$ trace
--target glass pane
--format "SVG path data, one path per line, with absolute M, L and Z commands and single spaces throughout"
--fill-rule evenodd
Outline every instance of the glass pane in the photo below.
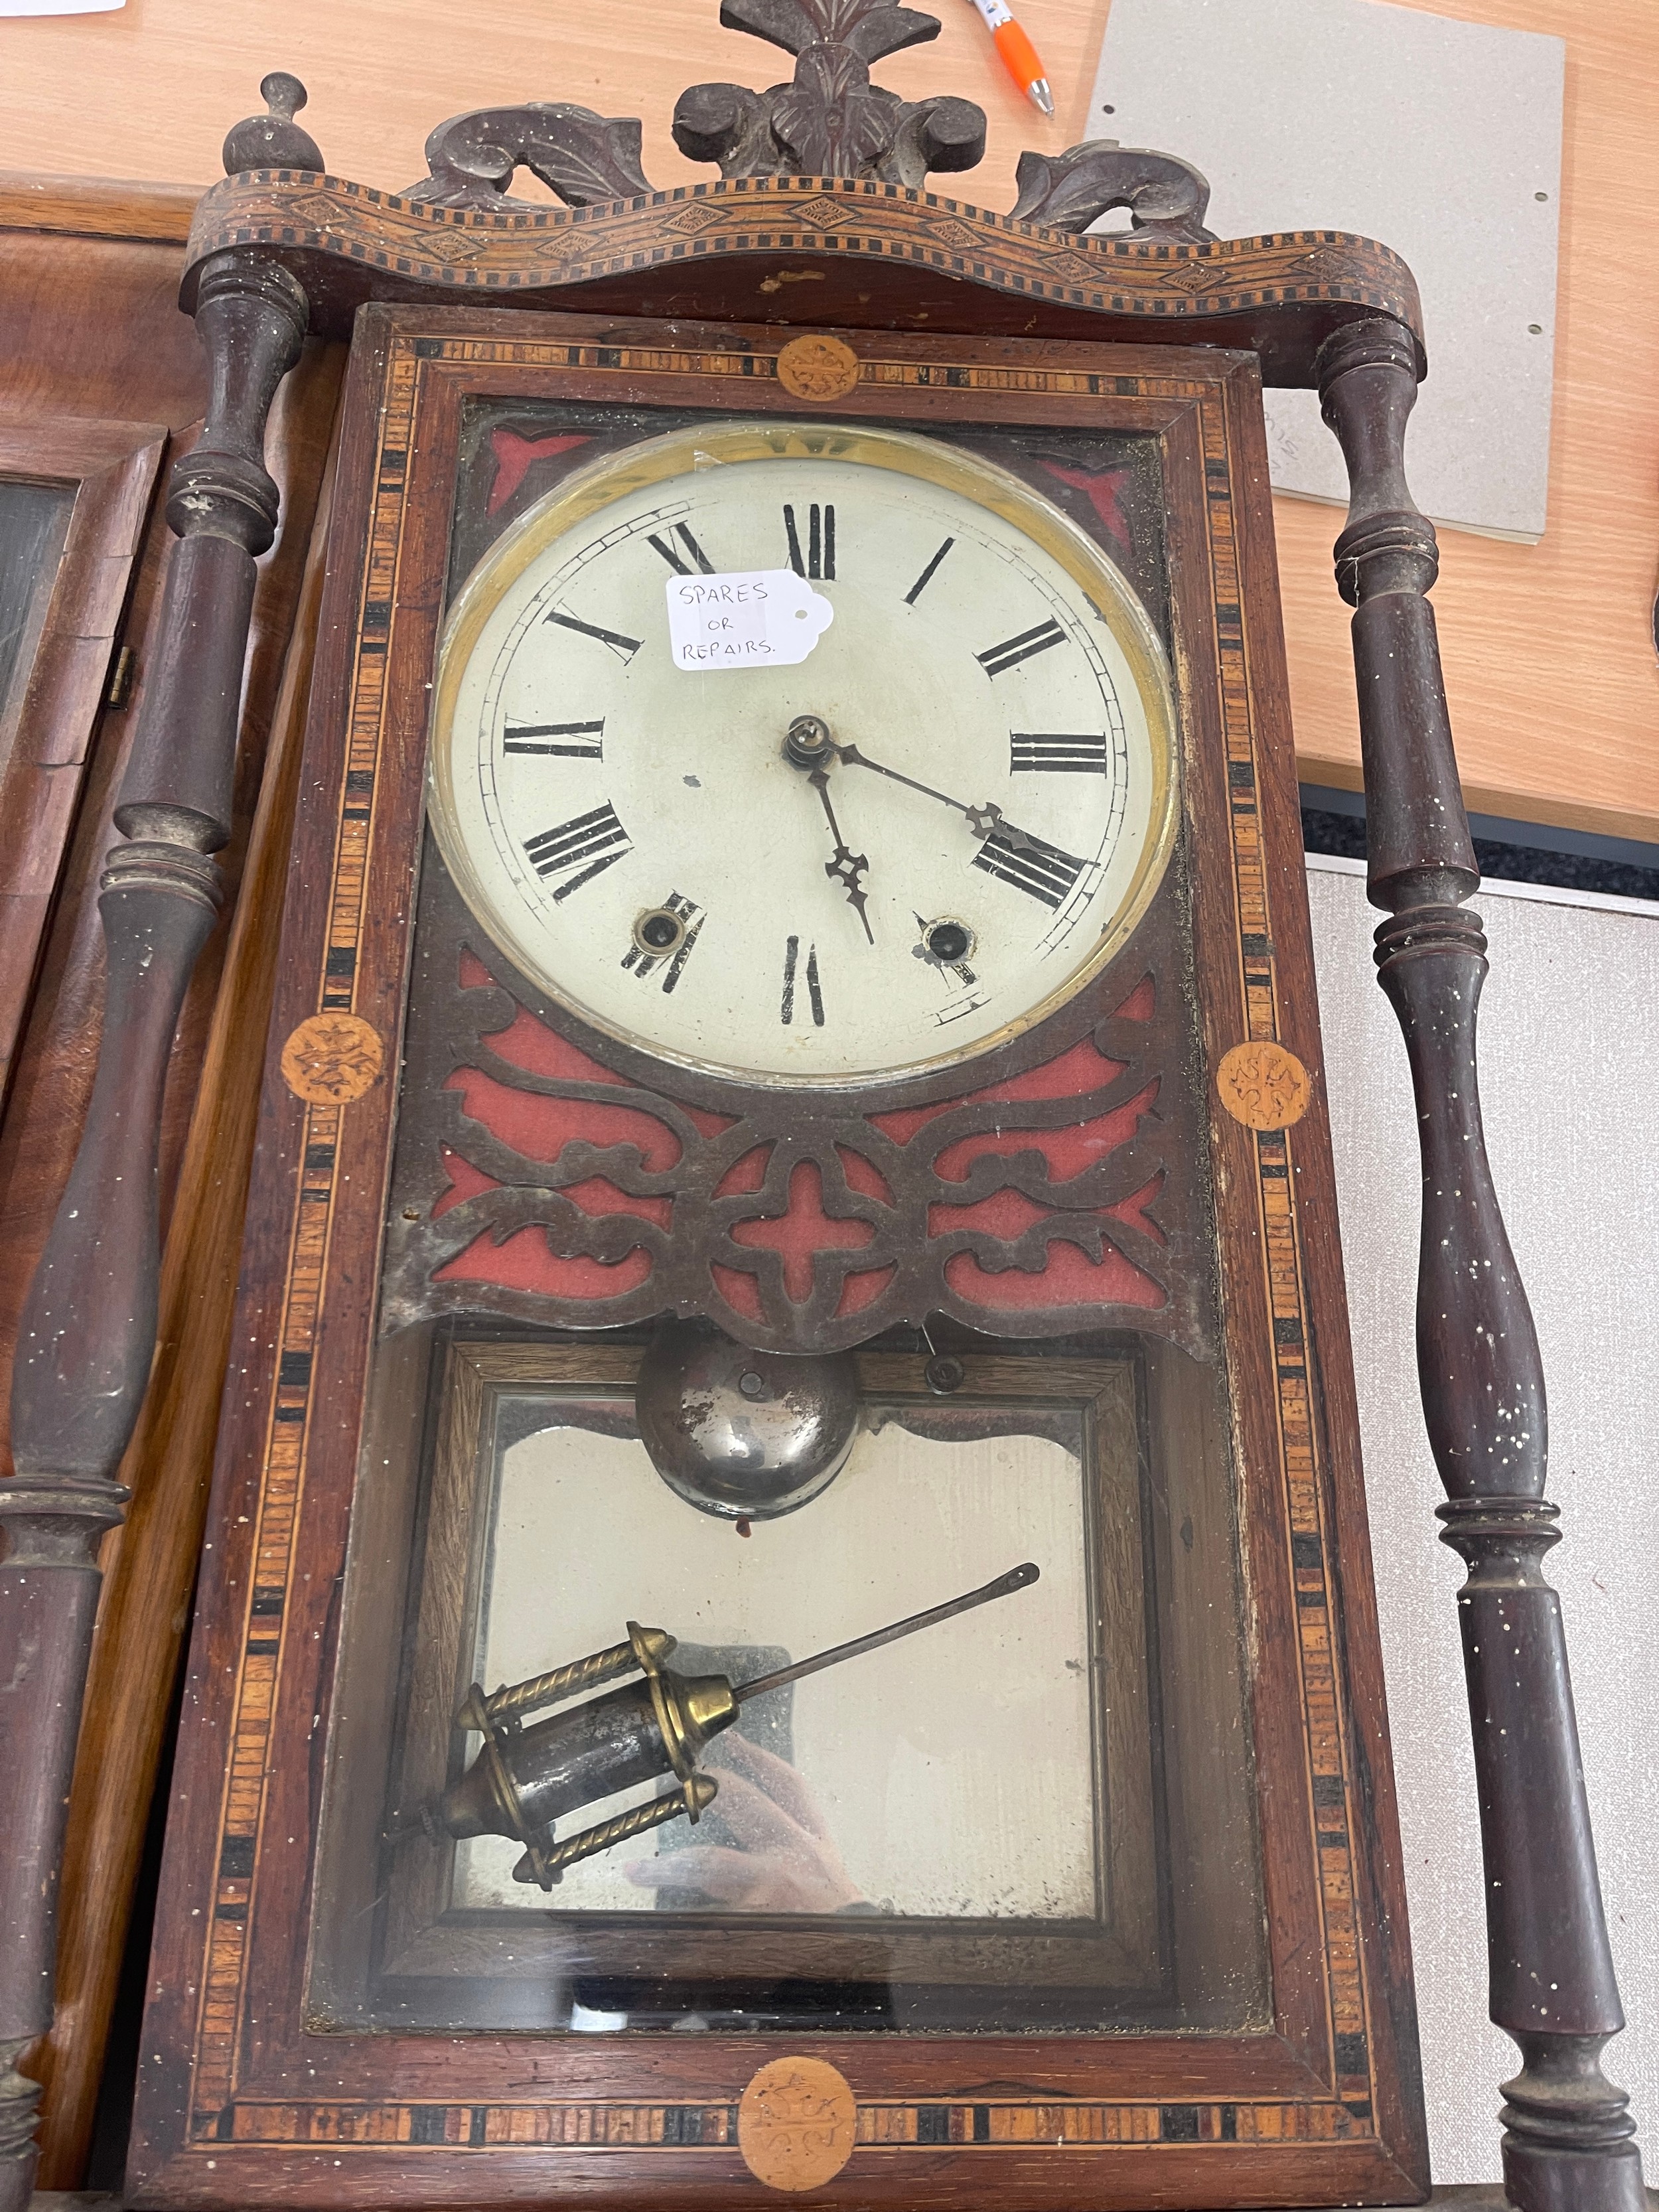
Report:
M 74 491 L 67 485 L 0 479 L 0 732 L 25 690 L 74 504 Z
M 650 1273 L 624 1236 L 600 1266 L 588 1223 L 665 1224 L 673 1214 L 642 1120 L 592 1097 L 551 1136 L 538 1085 L 574 1097 L 605 1073 L 501 994 L 487 1017 L 459 1002 L 492 981 L 436 889 L 451 881 L 430 847 L 378 1352 L 354 1519 L 307 1994 L 319 2027 L 613 2033 L 716 2027 L 796 2033 L 1264 2028 L 1269 2018 L 1226 1368 L 1209 1321 L 1194 1320 L 1180 1351 L 1153 1329 L 1006 1344 L 943 1322 L 888 1331 L 857 1354 L 860 1429 L 845 1468 L 793 1511 L 733 1524 L 671 1490 L 642 1443 L 634 1393 L 650 1328 L 563 1334 L 523 1327 L 552 1297 L 607 1297 Z M 943 442 L 1019 480 L 1100 547 L 1167 647 L 1171 624 L 1159 447 L 1151 435 L 1018 426 L 951 429 Z M 450 565 L 451 598 L 514 527 L 586 471 L 699 419 L 668 410 L 492 400 L 465 419 Z M 551 780 L 525 853 L 568 832 L 604 872 L 621 827 L 556 797 L 571 763 L 621 760 L 627 731 L 550 684 L 513 744 Z M 746 1685 L 984 1585 L 1030 1561 L 1036 1583 L 746 1700 Z M 1096 739 L 1052 717 L 999 738 L 1026 784 L 1079 799 Z M 589 612 L 550 616 L 626 665 L 637 641 Z M 653 589 L 703 556 L 695 534 L 654 546 Z M 592 1658 L 597 1678 L 503 1699 L 497 1693 Z M 1064 1157 L 1056 1187 L 1098 1170 L 1097 1129 Z M 1201 1226 L 1191 1251 L 1196 1315 L 1215 1304 Z M 659 939 L 618 939 L 616 960 L 638 982 Z M 961 1364 L 959 1387 L 930 1389 L 926 1370 L 940 1352 Z M 848 589 L 855 530 L 844 507 L 836 542 Z M 644 1143 L 625 1191 L 606 1177 Z M 507 1193 L 532 1193 L 521 1226 Z
M 927 1388 L 927 1346 L 883 1344 L 857 1355 L 862 1426 L 842 1471 L 805 1506 L 772 1519 L 738 1523 L 695 1510 L 659 1477 L 638 1434 L 634 1386 L 648 1341 L 474 1334 L 412 1330 L 384 1349 L 368 1464 L 397 1470 L 421 1425 L 429 1432 L 418 1483 L 377 1485 L 359 1524 L 359 1559 L 410 1557 L 401 1624 L 394 1577 L 356 1571 L 348 1616 L 311 1994 L 319 2024 L 616 2031 L 683 2027 L 966 2032 L 1260 2025 L 1266 2013 L 1260 1887 L 1242 1687 L 1234 1516 L 1215 1378 L 1180 1354 L 1123 1340 L 1037 1346 L 962 1340 L 960 1387 L 944 1397 Z M 630 1631 L 664 1631 L 659 1689 L 716 1716 L 690 1764 L 715 1792 L 694 1827 Z M 746 1684 L 992 1583 L 1030 1561 L 1037 1581 L 744 1702 Z M 544 1889 L 528 1842 L 550 1811 L 538 1849 L 583 1852 L 606 1822 L 655 1806 L 673 1816 L 568 1863 Z M 601 1680 L 556 1696 L 544 1681 L 516 1712 L 496 1692 L 602 1654 Z M 570 1782 L 599 1736 L 640 1759 L 590 1788 Z M 504 1815 L 493 1759 L 518 1796 Z M 489 1698 L 489 1746 L 471 1701 Z
M 639 1443 L 549 1425 L 501 1450 L 534 1402 L 508 1395 L 497 1411 L 495 1506 L 481 1623 L 479 1680 L 514 1683 L 567 1657 L 613 1644 L 624 1632 L 617 1606 L 682 1639 L 670 1662 L 678 1673 L 750 1680 L 979 1586 L 1028 1559 L 1042 1571 L 1042 1604 L 1021 1593 L 747 1704 L 702 1763 L 720 1782 L 720 1798 L 695 1831 L 681 1820 L 568 1869 L 559 1890 L 560 1910 L 720 1907 L 743 1911 L 837 1911 L 856 1905 L 894 1915 L 1068 1918 L 1094 1916 L 1100 1867 L 1086 1779 L 1091 1764 L 1086 1520 L 1079 1445 L 1030 1435 L 934 1442 L 890 1421 L 810 1510 L 757 1525 L 746 1541 L 726 1522 L 694 1513 L 659 1480 Z M 455 1903 L 544 1907 L 540 1891 L 511 1878 L 520 1846 L 491 1836 L 460 1846 Z M 586 1826 L 659 1795 L 655 1779 L 583 1808 Z
M 539 403 L 471 403 L 464 422 L 449 575 L 450 600 L 492 547 L 525 514 L 574 474 L 648 436 L 660 436 L 708 418 L 685 410 L 622 408 L 573 401 Z M 1059 500 L 1085 526 L 1101 524 L 1109 550 L 1162 637 L 1170 639 L 1170 610 L 1163 479 L 1158 441 L 1152 436 L 1103 430 L 1073 434 L 1063 453 L 1051 429 L 1012 424 L 993 430 L 939 423 L 929 425 L 929 435 L 1019 476 L 1046 497 Z M 1080 441 L 1089 465 L 1078 468 Z

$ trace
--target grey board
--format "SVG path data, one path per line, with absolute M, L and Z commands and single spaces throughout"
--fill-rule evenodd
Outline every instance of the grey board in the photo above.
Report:
M 1407 463 L 1417 501 L 1437 522 L 1530 543 L 1545 529 L 1555 318 L 1565 43 L 1553 37 L 1465 22 L 1378 0 L 1113 0 L 1085 133 L 1177 155 L 1196 165 L 1212 185 L 1208 224 L 1223 239 L 1294 229 L 1339 228 L 1380 240 L 1404 255 L 1421 289 L 1431 368 L 1409 432 Z M 1267 395 L 1273 482 L 1278 489 L 1340 503 L 1346 495 L 1340 456 L 1310 392 Z

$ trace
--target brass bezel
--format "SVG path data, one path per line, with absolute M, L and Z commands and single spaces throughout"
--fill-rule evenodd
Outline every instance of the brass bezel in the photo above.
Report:
M 427 811 L 439 848 L 465 904 L 497 948 L 528 980 L 598 1031 L 659 1060 L 723 1079 L 787 1090 L 841 1093 L 871 1089 L 980 1060 L 1036 1026 L 1076 997 L 1119 953 L 1146 912 L 1173 852 L 1179 817 L 1179 733 L 1173 690 L 1164 647 L 1127 580 L 1089 537 L 1054 505 L 1011 472 L 954 446 L 915 433 L 843 423 L 744 419 L 699 424 L 644 442 L 584 467 L 507 531 L 469 577 L 452 608 L 441 639 L 428 759 Z M 1089 956 L 1051 993 L 998 1030 L 961 1049 L 846 1077 L 744 1067 L 692 1057 L 603 1018 L 512 943 L 472 864 L 459 825 L 454 794 L 453 715 L 459 686 L 484 627 L 507 590 L 550 544 L 593 514 L 642 489 L 715 465 L 775 459 L 848 461 L 916 478 L 966 497 L 1011 524 L 1054 560 L 1083 588 L 1128 662 L 1148 726 L 1153 781 L 1148 835 L 1127 893 Z

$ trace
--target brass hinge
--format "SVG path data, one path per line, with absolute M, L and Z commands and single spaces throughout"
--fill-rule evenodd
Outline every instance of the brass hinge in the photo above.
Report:
M 105 704 L 111 708 L 125 708 L 128 702 L 137 667 L 137 654 L 131 647 L 124 645 L 119 647 L 112 664 L 105 696 Z

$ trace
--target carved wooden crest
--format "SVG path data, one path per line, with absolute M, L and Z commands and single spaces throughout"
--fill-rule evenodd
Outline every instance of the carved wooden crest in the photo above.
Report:
M 724 179 L 807 176 L 855 179 L 920 187 L 930 173 L 966 172 L 983 159 L 987 118 L 977 104 L 947 94 L 910 103 L 871 81 L 872 64 L 939 35 L 938 17 L 887 0 L 722 0 L 720 23 L 763 40 L 794 58 L 793 79 L 760 92 L 729 82 L 693 85 L 682 94 L 673 113 L 674 142 L 688 159 L 717 165 Z M 571 208 L 614 202 L 653 190 L 641 167 L 641 125 L 637 118 L 610 118 L 571 103 L 533 100 L 453 117 L 432 131 L 425 149 L 429 173 L 401 196 L 420 205 L 466 210 L 536 209 L 507 191 L 517 169 L 526 167 Z M 1017 217 L 1074 236 L 1110 209 L 1127 209 L 1133 230 L 1198 244 L 1214 236 L 1201 225 L 1210 189 L 1200 173 L 1176 156 L 1091 140 L 1055 157 L 1027 152 L 1018 164 Z M 226 174 L 277 167 L 321 172 L 325 162 L 314 142 L 293 119 L 307 98 L 299 78 L 279 70 L 261 82 L 269 112 L 237 125 L 224 142 Z
M 915 186 L 932 171 L 958 172 L 975 167 L 983 156 L 987 118 L 974 103 L 946 96 L 909 104 L 870 82 L 871 64 L 939 35 L 938 18 L 883 0 L 723 0 L 721 24 L 762 38 L 795 57 L 793 81 L 759 94 L 730 82 L 690 87 L 677 104 L 672 127 L 676 143 L 690 159 L 718 162 L 726 178 L 799 174 L 866 177 Z

